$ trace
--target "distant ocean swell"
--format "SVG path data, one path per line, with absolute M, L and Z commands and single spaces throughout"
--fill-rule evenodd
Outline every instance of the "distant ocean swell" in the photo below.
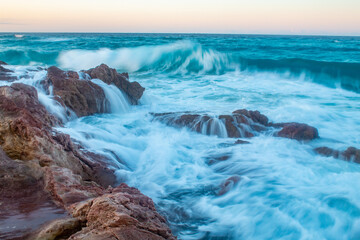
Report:
M 44 63 L 47 65 L 57 65 L 63 68 L 74 69 L 78 70 L 85 69 L 104 63 L 121 71 L 136 73 L 153 72 L 159 72 L 169 74 L 179 74 L 183 75 L 192 74 L 223 74 L 230 71 L 271 72 L 284 73 L 296 76 L 304 74 L 312 81 L 331 87 L 339 87 L 356 92 L 360 92 L 360 63 L 346 62 L 328 62 L 297 58 L 269 59 L 253 59 L 245 57 L 235 53 L 227 52 L 221 52 L 208 48 L 203 47 L 201 44 L 187 40 L 181 40 L 170 44 L 154 45 L 146 45 L 138 47 L 121 48 L 115 49 L 103 48 L 95 50 L 84 50 L 80 49 L 68 50 L 57 52 L 47 52 L 32 50 L 24 51 L 15 49 L 0 52 L 0 59 L 5 59 L 10 63 L 26 65 Z

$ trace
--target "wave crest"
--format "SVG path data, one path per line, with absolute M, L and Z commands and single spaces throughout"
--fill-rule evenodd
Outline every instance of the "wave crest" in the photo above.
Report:
M 132 72 L 155 71 L 160 71 L 180 73 L 210 73 L 219 74 L 227 70 L 235 68 L 227 54 L 221 53 L 211 49 L 204 49 L 200 44 L 189 41 L 179 41 L 171 44 L 148 46 L 143 46 L 131 48 L 122 48 L 113 50 L 105 48 L 97 50 L 71 50 L 63 52 L 58 56 L 58 64 L 64 68 L 72 68 L 77 70 L 90 68 L 97 65 L 104 63 L 121 71 Z

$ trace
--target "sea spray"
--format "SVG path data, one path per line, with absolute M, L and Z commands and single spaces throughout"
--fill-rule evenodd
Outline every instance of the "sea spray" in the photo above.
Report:
M 358 81 L 356 64 L 360 63 L 359 38 L 325 37 L 314 37 L 199 35 L 110 35 L 74 34 L 75 41 L 59 41 L 54 44 L 35 43 L 31 39 L 50 38 L 46 36 L 30 34 L 15 51 L 10 49 L 0 53 L 0 60 L 18 62 L 40 61 L 41 65 L 66 64 L 70 68 L 81 70 L 82 66 L 95 67 L 98 61 L 108 61 L 120 70 L 129 70 L 131 81 L 137 81 L 146 88 L 143 106 L 132 106 L 125 112 L 120 108 L 108 114 L 100 114 L 71 120 L 57 130 L 67 133 L 88 150 L 103 154 L 109 158 L 119 180 L 138 188 L 153 199 L 157 208 L 167 219 L 176 235 L 181 239 L 359 239 L 360 195 L 356 183 L 360 177 L 360 165 L 317 155 L 313 149 L 322 145 L 342 150 L 349 146 L 359 147 L 360 117 L 360 95 L 353 89 L 334 83 L 346 75 L 347 81 L 354 83 Z M 273 122 L 303 122 L 317 127 L 322 138 L 306 143 L 261 134 L 248 140 L 250 144 L 234 145 L 235 140 L 224 136 L 221 122 L 208 123 L 203 129 L 214 134 L 209 136 L 190 131 L 185 128 L 175 128 L 153 120 L 150 113 L 180 112 L 203 113 L 214 117 L 242 108 L 261 111 Z M 231 178 L 240 178 L 225 194 L 219 194 L 223 185 Z M 113 100 L 115 107 L 122 106 L 121 96 L 112 91 Z M 17 81 L 32 85 L 39 80 L 32 78 L 21 78 Z M 0 45 L 7 48 L 14 47 L 14 43 L 4 38 Z M 10 66 L 19 75 L 27 75 L 21 69 Z M 82 59 L 75 54 L 83 52 L 87 54 L 87 58 Z M 329 74 L 327 64 L 332 67 L 335 74 Z M 314 76 L 321 76 L 321 81 L 315 81 Z M 110 86 L 104 86 L 106 90 L 113 91 Z M 18 52 L 12 56 L 9 51 Z M 73 63 L 69 56 L 74 56 Z

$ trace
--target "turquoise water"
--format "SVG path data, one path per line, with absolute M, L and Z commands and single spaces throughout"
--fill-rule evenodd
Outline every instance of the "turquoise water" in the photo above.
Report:
M 77 70 L 86 69 L 104 63 L 121 71 L 129 72 L 130 80 L 139 82 L 146 90 L 139 106 L 129 106 L 120 92 L 95 80 L 105 90 L 107 98 L 111 100 L 112 113 L 81 118 L 68 119 L 65 127 L 58 130 L 68 133 L 92 151 L 104 154 L 113 159 L 118 178 L 139 189 L 154 200 L 158 209 L 168 220 L 174 233 L 181 239 L 360 239 L 360 193 L 356 183 L 360 178 L 360 165 L 317 155 L 311 150 L 322 145 L 342 150 L 350 146 L 360 147 L 360 37 L 263 36 L 249 35 L 119 34 L 27 34 L 22 38 L 16 38 L 11 34 L 0 34 L 0 60 L 8 62 L 19 77 L 19 81 L 35 86 L 46 75 L 46 71 L 37 69 L 38 66 L 56 65 L 61 68 Z M 227 114 L 242 108 L 260 111 L 275 122 L 293 121 L 306 123 L 318 128 L 321 138 L 309 143 L 301 143 L 293 140 L 277 138 L 265 133 L 250 139 L 251 145 L 232 145 L 234 139 L 205 136 L 182 129 L 173 128 L 152 120 L 150 112 L 195 111 L 212 115 Z M 53 113 L 63 117 L 62 112 L 39 87 L 39 100 Z M 242 179 L 226 194 L 217 196 L 220 187 L 228 177 L 238 176 Z M 211 165 L 206 164 L 209 157 L 229 155 L 227 160 Z M 22 77 L 24 72 L 31 74 L 30 78 Z

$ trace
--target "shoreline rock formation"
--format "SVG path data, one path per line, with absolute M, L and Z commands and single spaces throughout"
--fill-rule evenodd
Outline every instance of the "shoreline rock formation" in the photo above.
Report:
M 151 199 L 143 195 L 136 189 L 118 183 L 110 162 L 103 156 L 86 151 L 79 145 L 73 142 L 69 135 L 57 132 L 53 127 L 62 125 L 62 121 L 48 112 L 39 101 L 36 89 L 31 86 L 20 83 L 13 83 L 12 85 L 0 87 L 0 181 L 1 187 L 0 208 L 15 209 L 2 216 L 6 219 L 23 211 L 24 205 L 28 205 L 28 215 L 34 215 L 45 214 L 49 217 L 21 233 L 20 238 L 39 239 L 140 239 L 175 239 L 164 218 L 156 212 L 155 206 Z M 101 112 L 106 112 L 106 108 L 98 108 L 100 102 L 105 101 L 105 95 L 102 89 L 88 80 L 79 79 L 78 73 L 63 71 L 55 67 L 50 67 L 46 78 L 42 83 L 44 89 L 49 91 L 51 86 L 55 99 L 79 116 L 84 116 Z M 124 91 L 135 100 L 140 98 L 144 89 L 138 84 L 129 83 Z M 119 81 L 121 75 L 107 77 L 106 82 Z M 57 218 L 30 235 L 27 235 L 45 222 Z M 17 237 L 16 233 L 8 232 L 3 239 Z M 42 204 L 32 207 L 31 202 L 35 199 Z M 100 69 L 114 72 L 105 65 L 101 65 Z M 44 205 L 53 207 L 43 208 Z
M 268 131 L 273 132 L 275 136 L 293 139 L 300 141 L 309 141 L 319 137 L 318 130 L 315 128 L 306 124 L 300 123 L 271 123 L 266 116 L 257 111 L 251 111 L 244 109 L 234 111 L 231 115 L 221 115 L 217 117 L 213 117 L 205 114 L 185 113 L 152 113 L 153 118 L 168 125 L 176 127 L 185 127 L 193 131 L 207 135 L 217 135 L 221 137 L 240 138 L 250 138 L 262 132 Z

